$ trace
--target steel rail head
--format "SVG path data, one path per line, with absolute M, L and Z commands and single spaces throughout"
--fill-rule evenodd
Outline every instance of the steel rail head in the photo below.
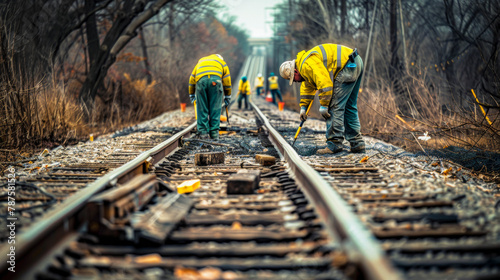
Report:
M 176 148 L 184 136 L 189 134 L 196 126 L 196 121 L 183 130 L 177 133 L 165 141 L 157 145 L 151 149 L 140 154 L 134 159 L 114 170 L 88 185 L 83 189 L 67 199 L 64 202 L 48 212 L 43 218 L 32 224 L 28 231 L 21 233 L 16 239 L 16 260 L 20 260 L 41 242 L 60 226 L 64 226 L 71 217 L 82 210 L 91 197 L 100 192 L 110 185 L 114 185 L 119 179 L 135 172 L 146 164 L 151 160 L 155 160 L 159 154 L 163 154 L 167 150 Z M 11 245 L 7 243 L 1 245 L 0 250 L 0 276 L 7 272 L 8 262 L 8 255 Z M 65 231 L 71 231 L 71 229 L 65 227 Z
M 392 279 L 401 279 L 400 275 L 387 258 L 381 248 L 375 240 L 375 238 L 354 214 L 338 193 L 334 191 L 330 184 L 326 181 L 310 166 L 302 160 L 296 152 L 279 133 L 272 126 L 269 121 L 255 104 L 251 102 L 252 106 L 256 112 L 259 118 L 267 128 L 272 141 L 289 165 L 293 173 L 300 185 L 304 187 L 304 191 L 309 200 L 316 208 L 319 214 L 323 219 L 329 233 L 333 238 L 340 237 L 340 241 L 346 248 L 354 250 L 354 255 L 359 261 L 367 279 L 387 280 Z

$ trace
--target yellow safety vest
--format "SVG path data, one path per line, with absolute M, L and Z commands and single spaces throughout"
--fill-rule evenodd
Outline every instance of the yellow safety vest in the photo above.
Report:
M 264 85 L 264 81 L 263 77 L 257 77 L 255 81 L 255 87 L 263 87 Z
M 296 68 L 304 79 L 300 89 L 300 106 L 308 107 L 314 98 L 316 90 L 318 92 L 321 106 L 329 106 L 332 97 L 334 80 L 339 72 L 347 63 L 349 56 L 353 51 L 351 48 L 336 44 L 323 44 L 313 48 L 307 52 L 303 50 L 297 54 L 296 62 Z
M 276 76 L 272 76 L 268 78 L 269 84 L 269 89 L 273 90 L 275 89 L 279 89 L 278 81 L 278 77 Z
M 228 67 L 226 63 L 216 55 L 211 55 L 206 57 L 201 58 L 196 65 L 193 70 L 189 80 L 189 94 L 195 94 L 196 83 L 204 76 L 213 75 L 221 78 L 223 86 L 225 96 L 231 96 L 231 83 L 230 72 Z
M 240 79 L 238 89 L 239 93 L 249 95 L 251 94 L 250 85 L 248 80 L 244 82 Z

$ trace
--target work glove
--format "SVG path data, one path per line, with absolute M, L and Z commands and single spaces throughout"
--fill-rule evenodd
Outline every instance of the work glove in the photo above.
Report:
M 306 112 L 307 108 L 305 106 L 301 106 L 300 113 L 300 119 L 301 121 L 305 121 L 307 120 L 307 116 Z
M 195 103 L 194 102 L 196 99 L 196 95 L 194 94 L 190 94 L 190 99 L 191 103 Z
M 321 106 L 319 110 L 319 111 L 324 118 L 327 119 L 332 115 L 328 112 L 328 107 L 326 106 Z
M 231 96 L 225 96 L 224 99 L 224 104 L 227 108 L 229 106 L 231 98 Z

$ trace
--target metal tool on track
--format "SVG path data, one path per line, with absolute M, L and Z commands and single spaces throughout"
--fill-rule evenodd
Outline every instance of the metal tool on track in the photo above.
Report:
M 197 111 L 196 104 L 196 100 L 192 103 L 194 104 L 195 118 L 197 121 Z
M 293 140 L 292 147 L 293 147 L 296 141 L 298 136 L 305 121 L 306 120 L 302 121 L 301 122 L 296 133 L 294 137 L 294 142 Z M 306 116 L 307 116 L 312 106 L 313 102 L 312 100 L 311 103 L 310 103 L 308 108 L 306 112 Z

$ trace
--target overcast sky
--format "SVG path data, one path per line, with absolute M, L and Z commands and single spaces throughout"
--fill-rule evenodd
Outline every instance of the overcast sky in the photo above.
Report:
M 270 24 L 265 22 L 272 22 L 271 10 L 265 8 L 271 8 L 277 4 L 281 3 L 285 0 L 219 0 L 225 7 L 224 13 L 238 17 L 236 23 L 244 29 L 248 30 L 250 37 L 255 38 L 271 37 L 272 33 Z

